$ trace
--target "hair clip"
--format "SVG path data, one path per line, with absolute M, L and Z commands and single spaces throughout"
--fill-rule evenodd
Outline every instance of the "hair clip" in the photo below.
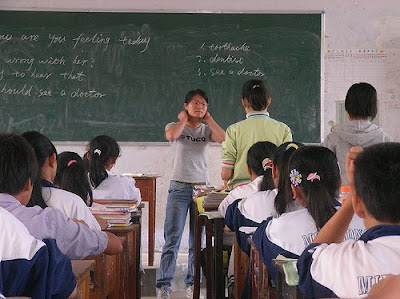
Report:
M 286 150 L 291 149 L 289 148 L 294 148 L 296 151 L 298 149 L 298 145 L 294 143 L 289 143 L 286 148 Z
M 100 157 L 101 154 L 101 150 L 97 149 L 95 149 L 94 152 L 95 155 L 97 153 Z
M 258 85 L 256 84 L 254 85 L 253 85 L 252 89 L 254 89 L 261 86 Z
M 273 163 L 273 161 L 269 158 L 265 158 L 262 162 L 262 166 L 265 172 L 268 169 L 272 169 Z
M 311 173 L 307 176 L 307 180 L 313 182 L 316 178 L 319 182 L 320 181 L 320 177 L 317 173 L 316 171 L 315 173 Z
M 68 167 L 74 163 L 78 163 L 77 162 L 76 160 L 71 160 L 67 163 L 67 167 Z
M 292 169 L 290 173 L 290 180 L 292 184 L 292 185 L 296 186 L 300 185 L 300 184 L 302 181 L 302 176 L 296 169 Z

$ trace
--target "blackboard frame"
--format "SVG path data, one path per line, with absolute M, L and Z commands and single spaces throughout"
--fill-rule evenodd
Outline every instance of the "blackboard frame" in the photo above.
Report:
M 322 100 L 323 93 L 321 92 L 322 86 L 322 69 L 323 69 L 321 56 L 323 45 L 323 13 L 313 13 L 319 16 L 320 22 L 320 30 L 319 35 L 320 41 L 319 54 L 319 71 L 318 75 L 319 95 L 319 111 L 315 111 L 318 115 L 318 122 L 313 129 L 314 137 L 310 139 L 304 138 L 296 138 L 296 134 L 293 135 L 296 140 L 300 140 L 306 142 L 319 142 L 321 139 L 321 126 L 322 124 L 321 117 L 323 110 L 323 98 Z M 94 135 L 104 133 L 115 136 L 112 131 L 102 130 L 89 131 L 84 137 L 75 138 L 67 134 L 67 135 L 60 138 L 51 132 L 47 132 L 45 127 L 34 127 L 33 129 L 41 130 L 54 140 L 63 141 L 84 141 L 89 139 L 93 136 L 86 136 L 89 135 Z M 190 14 L 181 12 L 176 15 L 183 16 L 192 16 L 199 15 L 200 17 L 209 15 L 218 16 L 219 18 L 231 15 L 238 16 L 256 16 L 263 15 L 268 16 L 281 15 L 283 13 L 277 13 L 271 14 L 261 13 L 229 14 L 231 13 L 213 14 L 206 14 L 202 13 Z M 230 95 L 232 96 L 231 104 L 236 105 L 237 109 L 235 112 L 235 119 L 232 119 L 231 123 L 235 122 L 244 118 L 244 112 L 243 112 L 239 102 L 239 93 L 236 91 L 241 88 L 238 86 L 234 95 Z M 157 137 L 149 140 L 143 139 L 130 138 L 125 136 L 120 137 L 116 135 L 116 139 L 123 141 L 151 142 L 158 141 L 163 141 L 163 130 Z M 168 118 L 168 120 L 172 121 L 176 120 L 176 116 L 179 111 L 175 107 L 175 111 Z M 61 12 L 50 12 L 30 12 L 28 13 L 43 14 L 57 14 Z M 113 14 L 115 17 L 115 13 L 105 13 L 91 12 L 87 15 L 92 16 L 96 14 Z M 152 15 L 173 15 L 170 13 L 149 13 Z M 282 15 L 311 15 L 310 14 L 296 13 L 297 14 L 286 13 Z M 276 118 L 274 111 L 274 106 L 271 106 L 271 117 Z M 179 100 L 180 102 L 177 107 L 181 107 L 183 100 L 184 93 Z M 101 122 L 94 122 L 94 126 L 101 126 Z M 291 126 L 294 133 L 296 133 L 296 126 Z M 132 14 L 131 11 L 117 14 Z M 70 12 L 73 14 L 84 14 L 81 12 Z M 223 126 L 225 127 L 230 123 L 225 122 Z M 213 109 L 213 103 L 210 104 L 210 109 Z M 74 129 L 79 131 L 79 126 Z M 11 129 L 15 132 L 15 127 Z M 317 130 L 319 134 L 314 134 Z M 22 13 L 20 12 L 10 12 L 13 13 Z M 274 90 L 272 90 L 272 94 L 274 94 Z M 218 121 L 218 117 L 214 118 Z M 0 14 L 5 14 L 2 11 Z M 1 86 L 1 80 L 0 82 L 0 88 Z M 121 125 L 125 125 L 123 122 Z M 4 125 L 2 129 L 4 131 Z

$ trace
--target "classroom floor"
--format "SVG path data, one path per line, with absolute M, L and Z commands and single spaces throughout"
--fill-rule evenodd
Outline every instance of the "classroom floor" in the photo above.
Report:
M 170 296 L 171 299 L 186 299 L 186 287 L 184 283 L 184 279 L 186 275 L 187 267 L 187 254 L 180 253 L 178 254 L 176 272 L 174 278 L 171 283 L 173 291 Z M 142 285 L 142 294 L 146 293 L 146 290 L 143 290 L 143 288 L 154 288 L 155 291 L 155 285 L 156 275 L 152 269 L 158 269 L 160 263 L 161 253 L 156 252 L 154 260 L 154 267 L 147 267 L 147 253 L 142 253 L 142 263 L 146 276 L 146 272 L 151 275 L 150 279 L 149 277 L 142 279 L 142 283 L 144 282 L 148 285 Z M 141 299 L 157 299 L 156 295 L 154 291 L 154 296 L 142 295 Z M 205 297 L 206 291 L 204 283 L 202 283 L 201 287 L 201 292 Z

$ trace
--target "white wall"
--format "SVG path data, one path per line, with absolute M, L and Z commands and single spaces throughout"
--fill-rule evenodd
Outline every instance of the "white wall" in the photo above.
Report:
M 382 127 L 398 141 L 400 141 L 400 130 L 396 129 L 400 126 L 400 32 L 400 0 L 363 1 L 337 0 L 249 0 L 245 1 L 221 0 L 184 1 L 180 0 L 102 0 L 55 0 L 51 1 L 37 0 L 1 0 L 0 9 L 33 10 L 123 11 L 176 12 L 194 11 L 209 12 L 295 12 L 325 11 L 325 34 L 323 55 L 329 50 L 344 50 L 353 53 L 367 49 L 382 50 L 387 56 L 383 61 L 377 63 L 372 60 L 357 60 L 358 69 L 352 67 L 352 58 L 345 61 L 331 61 L 323 59 L 323 76 L 322 81 L 324 102 L 322 111 L 323 137 L 329 132 L 329 123 L 335 120 L 334 102 L 342 99 L 351 83 L 358 81 L 370 81 L 378 90 L 381 112 L 380 119 Z M 163 242 L 163 226 L 167 191 L 171 165 L 171 154 L 168 144 L 129 144 L 122 144 L 122 155 L 115 168 L 116 173 L 129 172 L 155 173 L 161 175 L 157 182 L 156 250 L 161 250 Z M 219 177 L 220 165 L 219 146 L 211 146 L 209 153 L 209 161 L 211 181 L 215 184 L 221 184 Z M 82 154 L 84 150 L 84 143 L 57 143 L 58 150 L 73 150 Z M 185 235 L 181 250 L 187 249 L 187 236 Z M 338 67 L 351 70 L 340 75 Z M 147 238 L 143 238 L 144 249 L 147 249 Z M 147 229 L 146 218 L 142 226 Z

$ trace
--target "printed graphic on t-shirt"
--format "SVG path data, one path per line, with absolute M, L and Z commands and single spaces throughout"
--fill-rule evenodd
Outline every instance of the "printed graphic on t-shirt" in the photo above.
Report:
M 380 274 L 382 275 L 366 276 L 359 276 L 357 277 L 358 283 L 358 290 L 359 295 L 364 295 L 368 293 L 373 285 L 377 283 L 381 280 L 385 278 L 388 275 L 386 274 Z
M 189 135 L 184 135 L 182 134 L 180 138 L 183 139 L 195 142 L 205 142 L 206 140 L 206 138 L 204 137 L 199 137 L 195 138 Z

